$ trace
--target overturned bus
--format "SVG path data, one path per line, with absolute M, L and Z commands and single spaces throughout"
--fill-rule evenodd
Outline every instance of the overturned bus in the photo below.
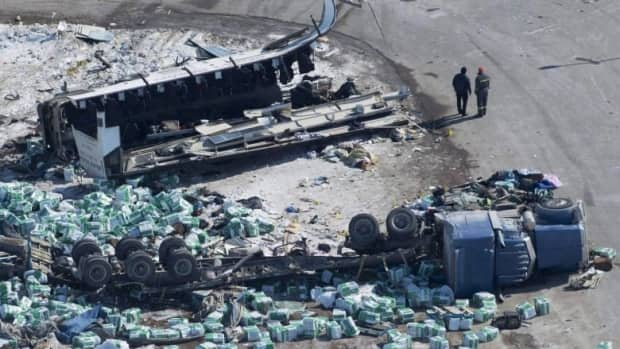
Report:
M 277 40 L 260 49 L 237 53 L 220 50 L 212 53 L 210 59 L 188 63 L 184 66 L 139 76 L 135 79 L 96 89 L 62 94 L 39 105 L 38 112 L 46 147 L 57 156 L 66 161 L 77 160 L 90 176 L 102 178 L 124 177 L 203 161 L 224 160 L 270 149 L 328 138 L 353 132 L 349 126 L 366 122 L 361 128 L 381 127 L 402 123 L 402 120 L 390 119 L 377 123 L 376 118 L 390 115 L 393 109 L 387 102 L 398 98 L 402 93 L 386 97 L 375 93 L 346 99 L 342 102 L 325 100 L 324 104 L 307 108 L 293 109 L 290 103 L 285 103 L 280 85 L 290 83 L 296 73 L 305 74 L 314 70 L 313 45 L 317 38 L 329 32 L 336 20 L 335 0 L 324 0 L 322 19 L 311 26 Z

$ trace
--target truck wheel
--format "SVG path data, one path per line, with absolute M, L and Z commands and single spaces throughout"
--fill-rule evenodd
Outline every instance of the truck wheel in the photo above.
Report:
M 86 258 L 80 268 L 81 280 L 87 286 L 94 289 L 98 289 L 107 284 L 110 280 L 112 276 L 112 268 L 106 258 L 102 256 L 91 255 Z
M 410 209 L 400 207 L 402 208 L 397 208 L 391 211 L 387 217 L 386 222 L 386 227 L 390 237 L 397 239 L 403 239 L 412 238 L 418 232 L 419 226 L 417 218 Z
M 195 257 L 185 248 L 178 248 L 169 252 L 165 264 L 167 272 L 177 281 L 186 281 L 190 279 L 193 275 L 197 267 Z
M 576 204 L 571 199 L 565 198 L 551 198 L 536 204 L 535 210 L 537 222 L 544 225 L 565 224 L 574 224 L 575 216 L 575 211 L 579 209 Z
M 145 283 L 151 280 L 155 274 L 156 267 L 152 257 L 143 251 L 135 251 L 128 256 L 124 263 L 125 271 L 128 277 L 133 281 Z
M 145 248 L 143 244 L 140 240 L 135 238 L 125 237 L 120 240 L 117 244 L 115 250 L 115 255 L 120 261 L 127 259 L 133 252 L 137 251 L 141 251 Z
M 353 249 L 357 251 L 363 251 L 373 247 L 378 239 L 380 234 L 380 229 L 377 220 L 371 214 L 358 214 L 352 218 L 349 224 L 349 238 Z
M 164 265 L 166 265 L 166 261 L 171 251 L 181 248 L 187 248 L 184 240 L 177 237 L 169 237 L 164 239 L 160 245 L 158 252 L 159 262 Z
M 73 249 L 72 247 L 71 255 L 74 261 L 75 265 L 79 265 L 80 258 L 90 255 L 101 255 L 101 250 L 97 242 L 97 241 L 89 239 L 82 239 L 74 244 Z

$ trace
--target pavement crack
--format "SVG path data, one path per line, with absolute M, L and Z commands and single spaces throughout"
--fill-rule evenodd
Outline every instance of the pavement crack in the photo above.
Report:
M 370 10 L 373 16 L 380 33 L 383 39 L 386 40 L 386 38 L 383 31 L 382 25 L 381 25 L 379 20 L 371 3 L 369 1 L 367 2 Z

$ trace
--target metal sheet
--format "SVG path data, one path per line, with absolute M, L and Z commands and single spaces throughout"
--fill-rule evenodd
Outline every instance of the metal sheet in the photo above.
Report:
M 114 34 L 106 30 L 102 27 L 93 26 L 87 25 L 78 25 L 75 31 L 75 36 L 79 38 L 89 40 L 103 42 L 108 42 L 114 39 Z

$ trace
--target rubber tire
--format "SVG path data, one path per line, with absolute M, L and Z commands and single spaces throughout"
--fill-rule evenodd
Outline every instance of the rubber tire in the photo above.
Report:
M 138 239 L 129 237 L 123 237 L 117 244 L 115 250 L 115 255 L 118 259 L 122 261 L 128 258 L 132 253 L 137 251 L 141 251 L 145 249 L 145 247 L 142 242 Z
M 172 276 L 175 281 L 181 282 L 190 280 L 193 276 L 197 268 L 196 260 L 192 254 L 185 248 L 179 248 L 169 252 L 165 265 L 168 274 Z
M 536 204 L 535 210 L 537 223 L 544 225 L 560 225 L 575 224 L 575 214 L 578 209 L 577 205 L 570 199 L 564 198 L 552 198 Z
M 143 251 L 136 251 L 131 253 L 124 262 L 125 273 L 126 273 L 130 280 L 143 283 L 146 283 L 152 280 L 154 276 L 156 271 L 156 267 L 155 263 L 150 255 Z
M 88 239 L 82 239 L 74 244 L 73 249 L 72 247 L 71 255 L 74 261 L 75 265 L 79 265 L 80 258 L 90 255 L 101 255 L 102 252 L 96 240 Z
M 358 214 L 353 217 L 350 222 L 348 227 L 350 244 L 352 248 L 357 251 L 364 251 L 374 247 L 380 235 L 380 227 L 375 217 L 369 214 Z
M 112 267 L 105 257 L 102 256 L 90 255 L 80 267 L 81 280 L 83 284 L 93 289 L 99 289 L 108 283 L 112 276 Z
M 177 237 L 172 236 L 167 238 L 163 240 L 159 247 L 158 252 L 159 262 L 165 266 L 168 257 L 172 250 L 180 248 L 187 248 L 185 241 Z
M 401 207 L 393 210 L 389 213 L 386 219 L 386 227 L 390 238 L 402 240 L 413 238 L 418 233 L 419 227 L 419 223 L 416 217 L 411 210 Z

